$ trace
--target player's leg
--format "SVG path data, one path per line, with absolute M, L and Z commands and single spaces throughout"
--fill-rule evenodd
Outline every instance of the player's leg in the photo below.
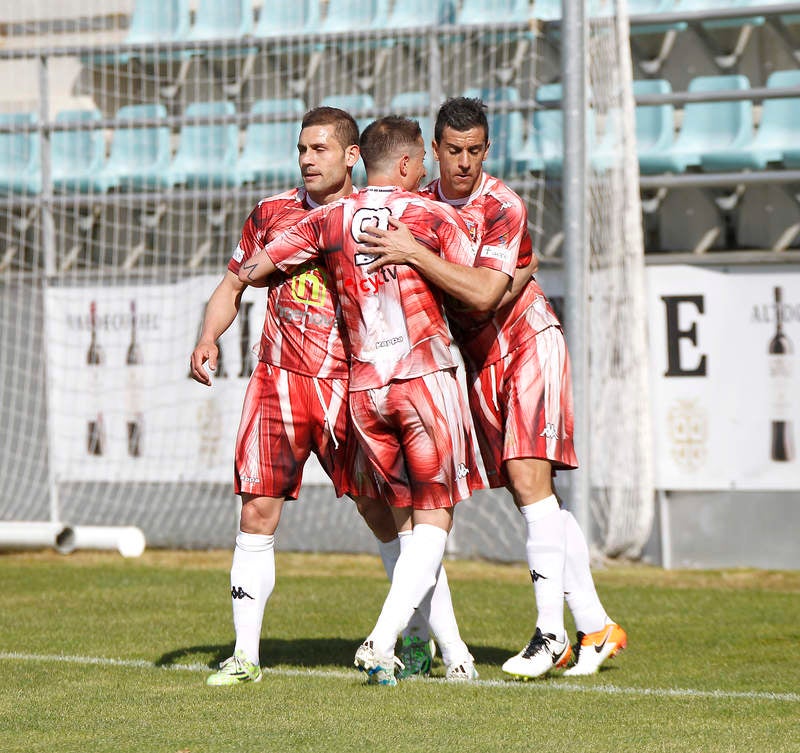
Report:
M 303 387 L 291 383 L 298 375 L 259 362 L 248 384 L 237 439 L 235 462 L 235 491 L 242 499 L 239 531 L 236 539 L 231 570 L 231 600 L 236 641 L 234 653 L 207 681 L 209 685 L 230 685 L 260 680 L 262 675 L 259 665 L 259 647 L 264 611 L 275 584 L 274 538 L 285 498 L 295 498 L 299 490 L 303 464 L 309 453 L 308 423 L 296 406 L 303 405 L 302 399 L 291 402 L 289 394 L 298 395 Z M 289 412 L 281 406 L 293 406 Z
M 372 391 L 371 401 L 356 392 L 350 402 L 355 426 L 365 440 L 364 446 L 370 461 L 386 486 L 398 532 L 413 530 L 402 549 L 394 569 L 391 588 L 375 626 L 356 654 L 356 665 L 372 674 L 377 672 L 384 684 L 393 684 L 394 649 L 397 637 L 428 592 L 434 587 L 441 565 L 448 533 L 452 524 L 452 506 L 470 493 L 467 468 L 475 465 L 463 449 L 468 445 L 460 419 L 457 384 L 451 374 L 438 374 L 391 385 L 383 391 Z M 450 437 L 450 442 L 434 441 L 433 437 Z M 403 482 L 409 479 L 410 489 Z
M 566 671 L 564 675 L 577 676 L 594 674 L 605 660 L 618 654 L 628 644 L 625 630 L 609 618 L 597 594 L 591 571 L 589 549 L 583 533 L 573 515 L 565 510 L 561 510 L 565 520 L 567 539 L 567 555 L 565 571 L 566 600 L 574 619 L 578 635 L 575 650 L 575 665 Z

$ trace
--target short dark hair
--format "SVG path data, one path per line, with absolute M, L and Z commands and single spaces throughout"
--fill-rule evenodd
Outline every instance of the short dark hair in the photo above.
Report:
M 440 108 L 436 119 L 434 131 L 435 142 L 440 143 L 445 127 L 449 127 L 457 131 L 467 131 L 478 126 L 484 129 L 486 143 L 489 139 L 489 126 L 486 111 L 488 106 L 479 98 L 455 97 L 446 100 Z
M 360 142 L 361 156 L 367 169 L 385 167 L 399 149 L 417 146 L 423 137 L 419 123 L 412 119 L 394 115 L 390 115 L 374 121 L 367 126 L 361 135 Z
M 348 112 L 338 108 L 325 106 L 310 109 L 304 116 L 301 125 L 301 129 L 314 126 L 333 125 L 336 138 L 344 150 L 351 145 L 359 145 L 359 130 L 355 120 Z

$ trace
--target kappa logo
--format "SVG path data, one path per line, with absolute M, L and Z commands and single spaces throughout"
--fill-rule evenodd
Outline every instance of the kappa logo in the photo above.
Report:
M 456 470 L 456 478 L 459 479 L 465 478 L 469 474 L 469 470 L 464 463 L 458 463 Z
M 547 422 L 543 431 L 538 435 L 549 439 L 558 439 L 559 435 L 554 424 Z
M 254 597 L 250 596 L 240 585 L 239 587 L 233 586 L 231 589 L 231 595 L 234 600 L 238 599 L 243 600 L 244 598 L 248 598 L 254 601 Z
M 529 570 L 532 581 L 534 584 L 540 579 L 546 580 L 548 578 L 534 570 Z

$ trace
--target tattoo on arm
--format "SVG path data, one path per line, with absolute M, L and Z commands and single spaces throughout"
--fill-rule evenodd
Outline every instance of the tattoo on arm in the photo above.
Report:
M 251 280 L 253 279 L 253 275 L 255 271 L 258 266 L 258 262 L 251 262 L 243 264 L 244 269 L 247 270 L 247 278 Z

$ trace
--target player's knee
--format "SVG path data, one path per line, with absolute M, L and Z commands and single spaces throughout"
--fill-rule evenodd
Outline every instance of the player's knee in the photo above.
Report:
M 373 499 L 365 497 L 357 497 L 354 501 L 358 511 L 374 535 L 382 542 L 388 542 L 397 537 L 397 531 L 393 517 L 387 503 L 382 500 Z
M 240 530 L 251 533 L 270 535 L 274 534 L 279 522 L 284 499 L 243 495 L 240 519 Z

